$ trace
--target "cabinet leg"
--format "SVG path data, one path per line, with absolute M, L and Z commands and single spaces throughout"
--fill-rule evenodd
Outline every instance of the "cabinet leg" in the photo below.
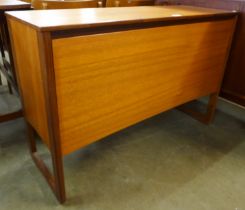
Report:
M 216 108 L 218 97 L 218 93 L 213 93 L 209 95 L 209 100 L 207 105 L 206 112 L 204 113 L 199 112 L 192 109 L 188 108 L 184 105 L 178 107 L 178 109 L 189 115 L 199 121 L 205 124 L 209 124 L 213 121 Z
M 53 191 L 56 196 L 58 200 L 61 204 L 65 202 L 66 198 L 65 187 L 64 179 L 63 164 L 62 156 L 60 152 L 55 151 L 51 149 L 52 162 L 53 166 L 53 175 L 38 154 L 37 151 L 35 137 L 36 132 L 35 131 L 33 127 L 27 122 L 28 136 L 29 145 L 31 156 L 36 165 L 39 169 Z
M 16 119 L 22 117 L 23 115 L 22 111 L 17 111 L 15 112 L 2 115 L 0 115 L 0 123 Z
M 12 88 L 10 82 L 7 82 L 8 86 L 9 92 L 12 96 L 13 93 Z

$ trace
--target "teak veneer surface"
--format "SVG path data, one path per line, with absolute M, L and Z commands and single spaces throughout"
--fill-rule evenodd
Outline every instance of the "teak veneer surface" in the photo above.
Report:
M 30 8 L 31 4 L 30 3 L 22 2 L 24 1 L 12 0 L 0 0 L 0 10 L 8 10 L 21 9 Z
M 232 33 L 233 20 L 216 21 L 170 26 L 110 33 L 58 39 L 53 40 L 53 54 L 56 83 L 58 110 L 60 122 L 61 143 L 62 153 L 67 154 L 90 143 L 142 120 L 199 97 L 218 91 L 223 72 L 226 55 Z
M 12 17 L 10 18 L 15 18 L 26 23 L 39 30 L 44 31 L 51 31 L 69 29 L 86 28 L 91 27 L 111 25 L 116 25 L 134 23 L 140 23 L 156 21 L 173 20 L 194 19 L 200 17 L 230 16 L 235 15 L 229 11 L 222 10 L 208 9 L 195 7 L 185 6 L 170 6 L 166 7 L 160 6 L 145 6 L 143 7 L 134 7 L 126 8 L 122 7 L 118 8 L 92 8 L 80 9 L 58 10 L 43 10 L 10 12 L 6 14 Z

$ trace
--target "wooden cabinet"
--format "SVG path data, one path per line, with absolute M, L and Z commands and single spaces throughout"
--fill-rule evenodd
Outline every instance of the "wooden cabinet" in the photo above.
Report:
M 235 34 L 230 56 L 229 57 L 228 63 L 225 74 L 222 86 L 221 92 L 221 96 L 227 99 L 235 102 L 241 105 L 245 106 L 245 0 L 204 0 L 206 1 L 200 0 L 173 0 L 161 1 L 159 2 L 168 2 L 174 4 L 180 4 L 198 6 L 213 8 L 225 9 L 230 10 L 236 10 L 240 12 L 237 25 L 237 29 Z
M 219 10 L 175 6 L 171 7 L 141 7 L 67 10 L 53 11 L 7 12 L 9 27 L 11 31 L 12 43 L 15 54 L 14 58 L 23 100 L 25 117 L 29 128 L 32 157 L 44 175 L 60 202 L 65 202 L 65 196 L 62 157 L 82 147 L 136 123 L 187 102 L 206 95 L 211 95 L 209 110 L 205 118 L 207 122 L 212 119 L 231 41 L 236 22 L 236 13 Z M 54 166 L 54 176 L 50 173 L 42 160 L 38 157 L 33 136 L 34 131 L 38 133 L 51 152 Z
M 13 60 L 11 47 L 10 42 L 9 33 L 7 25 L 6 16 L 5 18 L 4 12 L 8 11 L 30 9 L 31 5 L 27 3 L 21 1 L 13 0 L 0 0 L 0 72 L 6 77 L 9 88 L 11 94 L 18 92 L 18 88 L 17 87 L 15 69 L 13 64 Z M 17 118 L 22 116 L 22 112 L 23 111 L 19 110 L 14 112 L 6 114 L 2 114 L 0 110 L 0 122 L 3 122 Z M 1 79 L 1 74 L 0 76 L 0 81 Z M 0 83 L 1 85 L 1 80 Z

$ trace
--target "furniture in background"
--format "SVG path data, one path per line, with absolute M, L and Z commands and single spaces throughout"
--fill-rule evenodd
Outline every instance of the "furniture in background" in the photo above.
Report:
M 24 112 L 29 131 L 30 151 L 34 161 L 46 179 L 58 199 L 62 203 L 66 200 L 62 158 L 66 155 L 87 145 L 122 129 L 172 108 L 206 95 L 211 95 L 207 113 L 202 116 L 206 123 L 211 122 L 216 107 L 216 103 L 236 22 L 236 13 L 226 11 L 179 6 L 159 7 L 140 7 L 92 9 L 89 13 L 85 9 L 78 10 L 37 11 L 7 12 L 8 25 L 10 30 L 15 62 L 23 101 Z M 50 150 L 53 164 L 53 175 L 48 169 L 43 161 L 38 155 L 34 138 L 37 133 Z M 60 19 L 56 17 L 64 17 L 69 16 L 69 19 Z M 27 38 L 23 43 L 23 36 Z
M 28 3 L 31 3 L 33 1 L 31 0 L 20 0 L 20 1 Z
M 64 0 L 66 1 L 58 0 L 32 0 L 32 4 L 34 9 L 60 9 L 79 8 L 87 8 L 106 7 L 121 7 L 140 6 L 149 6 L 154 5 L 155 1 L 156 0 Z
M 123 7 L 140 6 L 149 6 L 154 5 L 155 1 L 156 0 L 106 0 L 106 7 Z
M 158 0 L 159 3 L 178 4 L 189 5 L 205 7 L 220 9 L 235 10 L 240 12 L 239 17 L 237 23 L 237 27 L 235 35 L 225 74 L 221 90 L 220 96 L 237 103 L 245 107 L 245 0 L 204 0 L 206 1 L 200 0 Z
M 10 42 L 9 33 L 7 26 L 6 18 L 4 14 L 5 11 L 19 10 L 30 9 L 31 5 L 27 3 L 21 1 L 13 0 L 1 0 L 0 3 L 0 51 L 1 49 L 0 56 L 0 70 L 4 76 L 6 78 L 10 93 L 18 95 L 18 86 L 17 88 L 15 69 L 13 64 L 13 60 L 11 46 Z M 4 114 L 0 114 L 0 122 L 4 122 L 10 120 L 15 119 L 22 116 L 22 112 L 23 111 L 19 110 L 17 111 L 12 113 Z M 2 79 L 0 76 L 0 80 Z
M 64 1 L 58 0 L 32 0 L 32 5 L 34 9 L 63 9 L 82 8 L 90 8 L 103 7 L 103 5 L 102 1 L 98 0 L 68 0 Z

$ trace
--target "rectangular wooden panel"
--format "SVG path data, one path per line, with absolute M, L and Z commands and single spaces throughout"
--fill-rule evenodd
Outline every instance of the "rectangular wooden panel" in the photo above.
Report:
M 59 121 L 60 125 L 62 153 L 67 154 L 81 147 L 126 127 L 181 104 L 196 98 L 218 91 L 223 73 L 226 56 L 233 29 L 234 19 L 228 20 L 196 23 L 126 31 L 57 39 L 53 41 L 53 51 L 57 93 Z
M 21 90 L 25 117 L 28 122 L 33 126 L 41 137 L 44 142 L 49 146 L 49 139 L 47 121 L 47 116 L 45 104 L 44 94 L 44 90 L 42 78 L 42 74 L 38 42 L 38 35 L 36 31 L 32 28 L 20 22 L 10 19 L 8 20 L 11 31 L 12 37 L 12 43 L 15 60 L 16 70 L 19 86 Z

